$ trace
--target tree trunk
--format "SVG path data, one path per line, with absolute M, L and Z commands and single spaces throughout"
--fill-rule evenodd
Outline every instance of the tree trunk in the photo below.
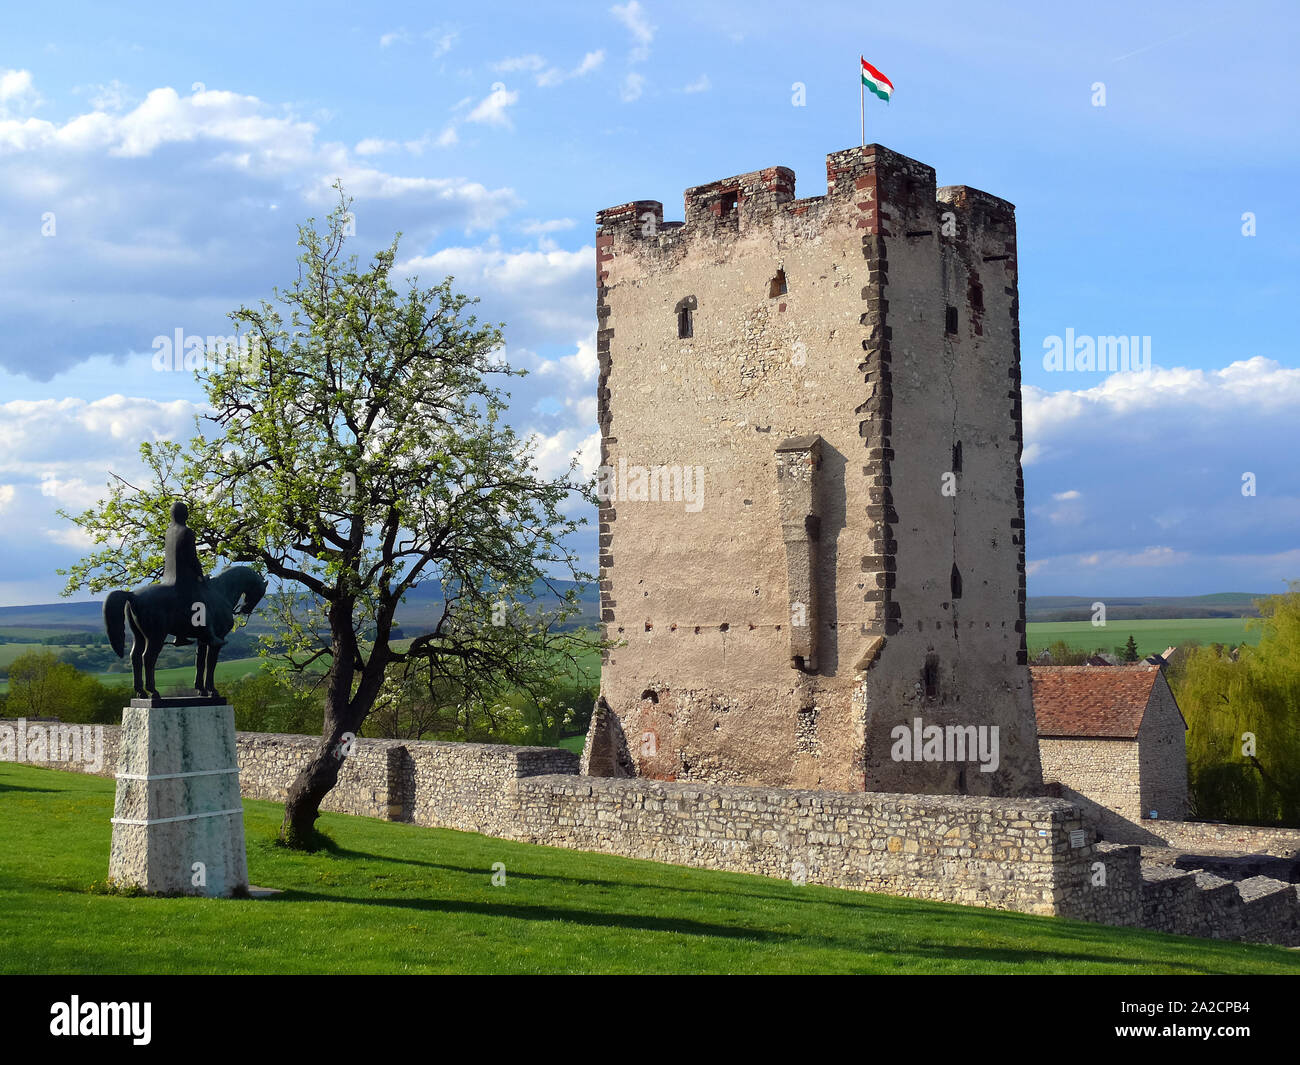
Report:
M 284 817 L 280 831 L 280 841 L 290 847 L 306 850 L 316 849 L 319 841 L 314 826 L 320 815 L 320 804 L 337 782 L 342 763 L 340 749 L 344 728 L 334 728 L 325 736 L 309 761 L 298 774 L 288 791 Z
M 336 783 L 346 753 L 343 748 L 346 736 L 354 741 L 375 702 L 381 686 L 387 661 L 387 642 L 392 610 L 379 618 L 377 642 L 363 668 L 355 696 L 351 694 L 356 671 L 357 647 L 352 625 L 355 600 L 344 598 L 331 603 L 329 614 L 334 637 L 332 665 L 326 681 L 325 716 L 321 743 L 306 766 L 301 770 L 289 789 L 279 838 L 284 845 L 309 851 L 320 846 L 315 824 L 320 814 L 320 804 Z

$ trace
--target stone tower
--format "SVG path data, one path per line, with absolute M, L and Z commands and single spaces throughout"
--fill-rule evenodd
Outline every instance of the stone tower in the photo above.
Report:
M 1025 645 L 1025 562 L 1015 209 L 1005 200 L 963 186 L 936 188 L 933 168 L 872 144 L 827 156 L 827 195 L 795 200 L 795 173 L 779 166 L 687 189 L 684 222 L 664 222 L 662 203 L 640 199 L 597 215 L 598 415 L 602 439 L 599 526 L 601 611 L 607 635 L 623 644 L 607 652 L 584 765 L 656 778 L 808 788 L 926 793 L 1024 794 L 1041 783 Z

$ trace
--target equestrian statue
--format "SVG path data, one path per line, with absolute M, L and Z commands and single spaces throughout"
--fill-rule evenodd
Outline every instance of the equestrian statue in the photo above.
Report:
M 155 665 L 168 636 L 180 647 L 196 642 L 195 693 L 202 698 L 220 699 L 213 680 L 219 652 L 234 624 L 235 613 L 251 614 L 266 591 L 266 581 L 250 566 L 232 566 L 210 581 L 204 573 L 198 557 L 194 532 L 187 526 L 188 507 L 178 500 L 171 506 L 171 522 L 166 533 L 163 581 L 130 591 L 114 590 L 104 602 L 104 619 L 111 646 L 120 659 L 124 653 L 125 626 L 129 625 L 133 635 L 131 655 L 135 695 L 141 699 L 156 698 Z

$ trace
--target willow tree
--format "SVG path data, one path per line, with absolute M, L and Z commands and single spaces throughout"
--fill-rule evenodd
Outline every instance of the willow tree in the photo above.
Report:
M 490 378 L 523 374 L 501 360 L 501 328 L 478 323 L 448 279 L 429 289 L 410 279 L 403 294 L 392 284 L 397 238 L 364 269 L 343 254 L 350 204 L 339 189 L 339 203 L 320 230 L 312 219 L 299 228 L 299 275 L 290 288 L 231 314 L 239 338 L 232 357 L 209 360 L 195 370 L 210 407 L 187 446 L 165 440 L 140 445 L 149 480 L 140 486 L 114 475 L 107 498 L 72 520 L 102 546 L 69 570 L 68 591 L 85 586 L 95 591 L 158 577 L 168 506 L 176 497 L 188 500 L 199 547 L 210 567 L 221 560 L 256 564 L 273 586 L 265 606 L 278 615 L 281 665 L 317 678 L 324 690 L 324 722 L 319 746 L 290 787 L 280 839 L 291 846 L 313 847 L 319 809 L 368 715 L 393 684 L 392 674 L 428 673 L 430 684 L 466 699 L 490 700 L 506 690 L 534 692 L 584 640 L 557 625 L 578 609 L 572 588 L 562 594 L 552 574 L 586 580 L 566 539 L 581 523 L 563 512 L 571 492 L 591 501 L 590 484 L 578 481 L 575 464 L 559 479 L 539 476 L 531 443 L 501 422 L 506 397 Z M 434 581 L 440 587 L 434 621 L 421 633 L 403 619 L 404 640 L 392 638 L 398 608 L 413 590 Z M 557 609 L 528 608 L 536 589 Z
M 1300 582 L 1292 582 L 1287 593 L 1256 600 L 1262 616 L 1250 624 L 1261 634 L 1257 646 L 1242 645 L 1235 659 L 1212 646 L 1191 649 L 1170 682 L 1188 725 L 1187 744 L 1190 789 L 1196 816 L 1254 824 L 1300 825 Z

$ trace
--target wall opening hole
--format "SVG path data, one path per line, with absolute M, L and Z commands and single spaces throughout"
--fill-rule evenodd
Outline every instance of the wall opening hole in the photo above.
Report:
M 774 298 L 778 296 L 786 294 L 788 291 L 786 276 L 783 269 L 779 269 L 770 282 L 769 291 L 769 298 Z
M 923 672 L 923 685 L 926 699 L 937 699 L 939 695 L 939 655 L 931 653 L 926 656 Z

